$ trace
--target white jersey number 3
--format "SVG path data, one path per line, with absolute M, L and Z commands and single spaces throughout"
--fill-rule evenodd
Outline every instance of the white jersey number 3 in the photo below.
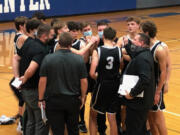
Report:
M 107 69 L 109 70 L 113 68 L 114 57 L 110 57 L 112 56 L 108 57 L 107 57 L 106 61 L 107 59 L 108 63 L 106 66 L 106 70 Z

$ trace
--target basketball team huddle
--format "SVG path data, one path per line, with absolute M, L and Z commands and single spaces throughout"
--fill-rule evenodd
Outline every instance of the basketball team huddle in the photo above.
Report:
M 163 110 L 165 109 L 164 94 L 168 92 L 168 85 L 170 76 L 171 66 L 168 46 L 163 42 L 157 39 L 157 34 L 158 30 L 156 24 L 150 20 L 141 20 L 136 17 L 128 17 L 126 21 L 127 25 L 127 34 L 118 37 L 116 29 L 112 27 L 104 20 L 97 22 L 97 35 L 92 30 L 92 25 L 88 22 L 80 22 L 72 21 L 64 22 L 58 19 L 52 19 L 51 24 L 47 24 L 45 20 L 45 16 L 41 14 L 36 14 L 30 19 L 23 16 L 17 17 L 14 22 L 17 32 L 14 39 L 14 43 L 13 70 L 14 76 L 9 85 L 19 100 L 19 110 L 18 117 L 20 118 L 18 127 L 21 132 L 26 135 L 62 135 L 66 134 L 71 135 L 79 135 L 79 132 L 85 133 L 89 132 L 90 135 L 96 135 L 97 131 L 101 135 L 167 135 L 167 130 Z M 135 85 L 129 92 L 125 90 L 125 94 L 119 94 L 120 86 L 127 75 L 139 77 Z M 84 119 L 86 98 L 89 92 L 91 96 L 89 115 L 89 122 Z M 12 83 L 17 77 L 22 83 L 18 88 L 13 86 Z M 106 116 L 109 124 L 110 133 L 106 133 L 107 126 L 106 123 Z M 47 121 L 42 116 L 43 109 L 46 113 Z M 87 130 L 86 123 L 89 123 L 89 130 Z

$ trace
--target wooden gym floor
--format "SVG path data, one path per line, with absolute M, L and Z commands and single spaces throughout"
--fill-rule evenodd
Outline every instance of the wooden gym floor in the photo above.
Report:
M 143 19 L 148 19 L 152 20 L 157 24 L 158 28 L 158 38 L 168 44 L 170 51 L 171 58 L 172 62 L 172 70 L 170 82 L 169 87 L 169 92 L 165 95 L 166 109 L 164 112 L 165 115 L 168 132 L 169 135 L 179 135 L 180 133 L 180 74 L 180 6 L 175 6 L 177 7 L 172 7 L 152 9 L 140 10 L 128 11 L 124 11 L 111 13 L 91 15 L 87 15 L 70 17 L 64 17 L 59 19 L 66 21 L 72 20 L 77 21 L 88 21 L 92 23 L 94 32 L 96 32 L 95 25 L 96 21 L 103 19 L 107 20 L 113 28 L 115 28 L 119 37 L 126 33 L 126 25 L 125 21 L 126 17 L 131 16 L 137 16 Z M 0 26 L 0 86 L 0 116 L 4 114 L 9 117 L 14 115 L 17 113 L 18 103 L 8 85 L 9 81 L 12 77 L 12 72 L 11 61 L 13 54 L 13 43 L 14 35 L 15 33 L 11 30 L 15 28 L 12 22 L 8 23 L 1 23 Z M 17 124 L 11 125 L 0 125 L 0 135 L 15 135 L 17 134 L 16 130 Z M 88 126 L 89 109 L 90 96 L 88 96 L 86 107 L 85 117 L 86 121 L 86 125 Z M 107 135 L 109 135 L 109 128 L 107 131 Z M 50 22 L 50 19 L 47 21 Z

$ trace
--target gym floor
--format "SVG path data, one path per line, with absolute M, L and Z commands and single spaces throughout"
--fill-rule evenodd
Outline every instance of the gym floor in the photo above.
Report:
M 96 34 L 96 22 L 103 19 L 110 23 L 110 25 L 117 30 L 118 37 L 119 37 L 127 33 L 126 28 L 127 30 L 125 19 L 130 16 L 137 16 L 144 20 L 144 19 L 153 20 L 157 24 L 158 30 L 158 39 L 166 43 L 169 47 L 172 64 L 172 69 L 169 87 L 169 92 L 165 96 L 166 109 L 163 114 L 165 115 L 168 132 L 169 135 L 179 135 L 180 133 L 180 90 L 180 73 L 180 30 L 180 6 L 171 7 L 150 9 L 137 10 L 114 12 L 110 13 L 98 14 L 86 15 L 66 17 L 61 17 L 60 20 L 65 21 L 73 20 L 74 21 L 88 21 L 92 24 L 93 28 L 94 34 Z M 14 35 L 15 35 L 14 26 L 13 22 L 6 23 L 1 23 L 0 26 L 0 116 L 3 115 L 10 117 L 14 115 L 18 112 L 18 103 L 8 85 L 11 78 L 13 77 L 12 70 L 13 43 Z M 16 129 L 17 127 L 17 123 L 10 125 L 0 125 L 0 135 L 17 135 Z M 85 118 L 87 127 L 88 127 L 89 111 L 90 97 L 89 93 L 86 104 Z M 109 127 L 107 130 L 107 135 L 109 134 Z M 50 22 L 51 18 L 46 21 Z

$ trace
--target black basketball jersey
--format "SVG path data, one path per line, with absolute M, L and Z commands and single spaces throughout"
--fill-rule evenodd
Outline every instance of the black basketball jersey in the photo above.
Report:
M 16 33 L 15 37 L 14 38 L 14 53 L 16 54 L 19 50 L 18 46 L 17 45 L 17 44 L 19 37 L 23 35 L 22 33 Z
M 54 53 L 55 52 L 58 45 L 59 45 L 58 40 L 55 40 L 54 47 L 53 48 L 53 52 L 51 53 Z
M 99 58 L 99 61 L 97 69 L 98 75 L 98 79 L 99 81 L 104 80 L 112 80 L 116 79 L 119 74 L 120 62 L 120 60 L 122 56 L 121 49 L 119 47 L 115 46 L 114 47 L 100 46 L 102 47 L 98 47 L 97 50 Z
M 160 76 L 160 67 L 158 61 L 157 61 L 155 56 L 156 54 L 156 50 L 159 45 L 161 45 L 161 41 L 159 41 L 155 43 L 150 49 L 153 56 L 154 62 L 154 68 L 155 74 L 155 78 L 156 86 L 158 84 Z
M 79 50 L 80 50 L 81 46 L 81 41 L 77 39 L 73 42 L 72 47 L 73 48 Z

